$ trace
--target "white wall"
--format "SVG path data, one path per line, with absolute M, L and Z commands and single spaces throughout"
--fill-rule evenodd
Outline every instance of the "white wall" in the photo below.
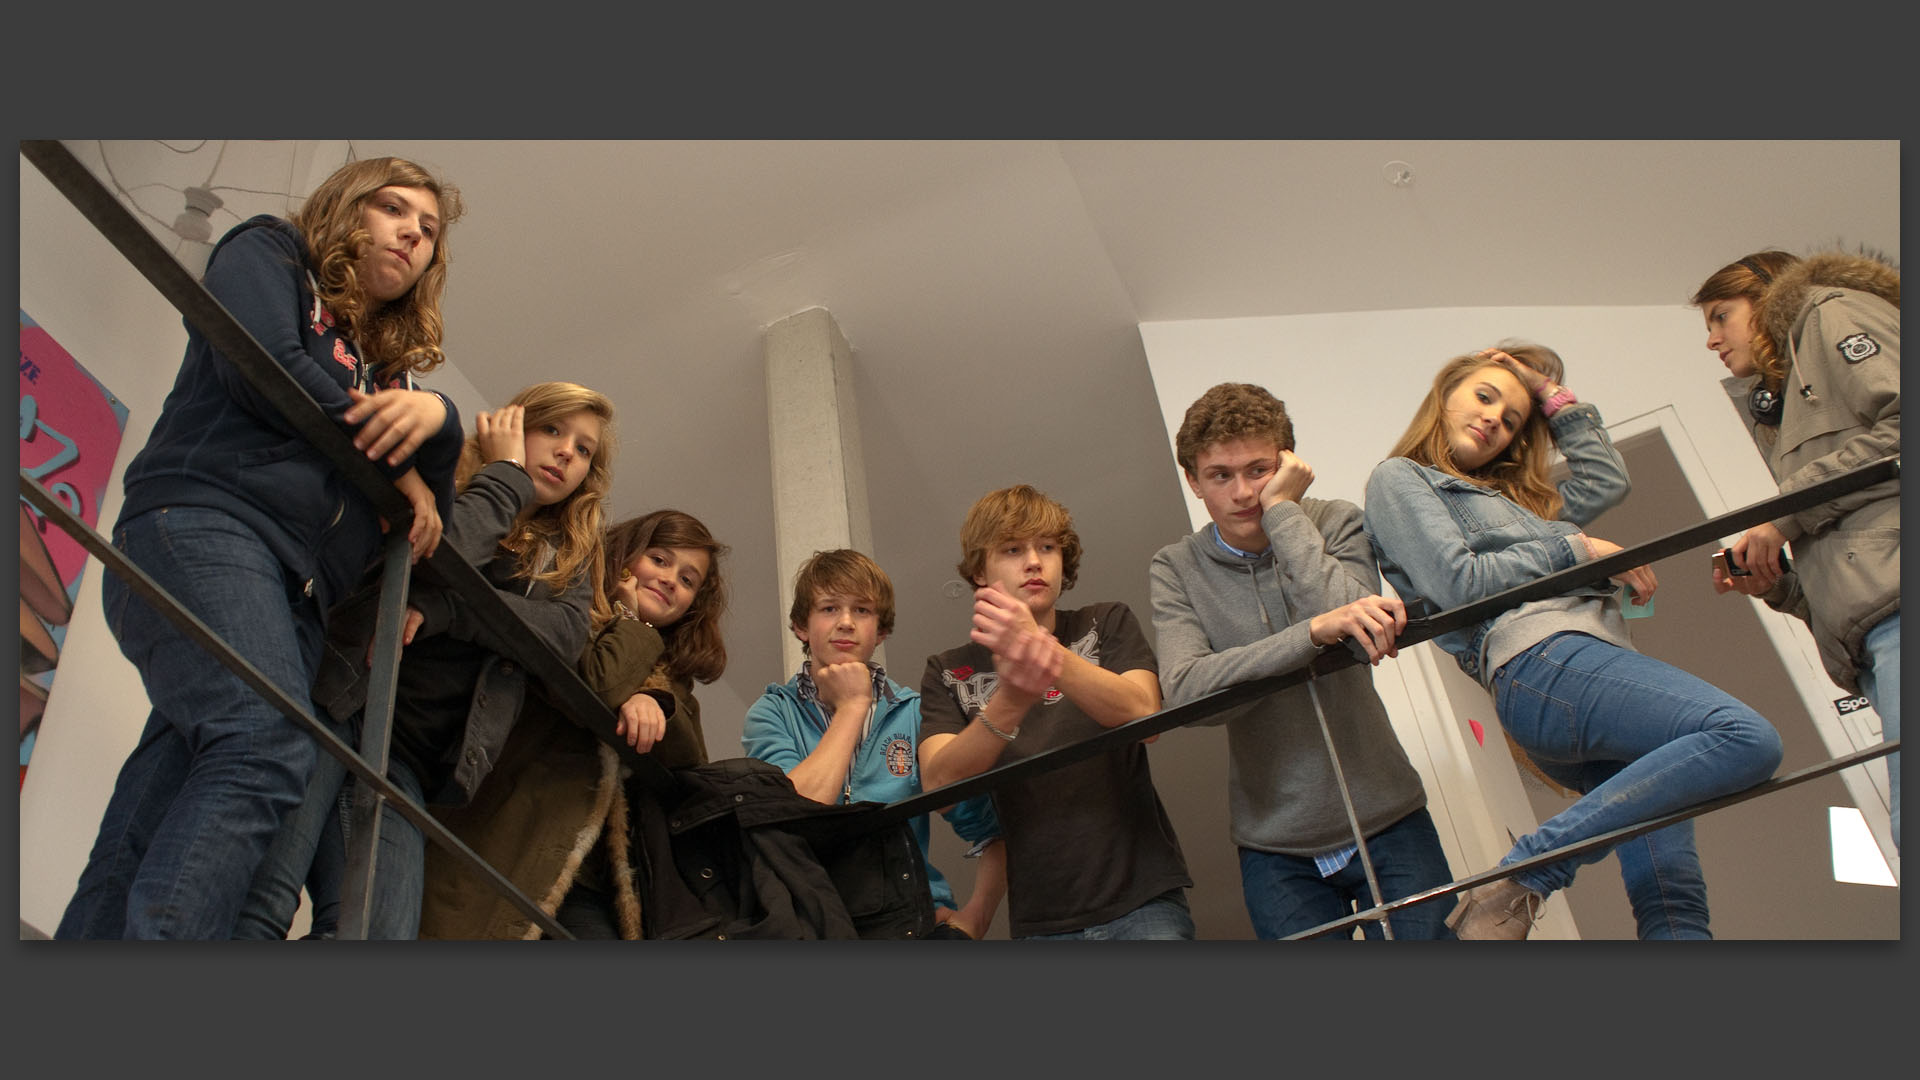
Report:
M 20 306 L 128 408 L 127 426 L 99 516 L 99 532 L 107 532 L 120 511 L 124 466 L 146 439 L 179 365 L 187 336 L 180 316 L 24 157 L 20 162 Z M 22 922 L 51 934 L 83 867 L 120 765 L 135 744 L 149 708 L 136 670 L 120 655 L 100 609 L 101 564 L 89 559 L 20 797 L 20 910 Z M 470 382 L 450 363 L 424 381 L 452 397 L 465 419 L 484 406 Z
M 1145 323 L 1140 329 L 1166 428 L 1169 449 L 1187 407 L 1209 387 L 1228 380 L 1261 384 L 1285 402 L 1294 425 L 1298 452 L 1316 471 L 1310 495 L 1363 504 L 1366 478 L 1402 433 L 1439 367 L 1450 357 L 1514 338 L 1548 344 L 1566 361 L 1568 384 L 1613 426 L 1668 409 L 1703 469 L 1693 480 L 1708 514 L 1717 515 L 1778 493 L 1773 481 L 1721 385 L 1726 370 L 1706 347 L 1700 313 L 1678 302 L 1658 307 L 1433 309 Z M 1375 684 L 1429 792 L 1432 809 L 1457 875 L 1482 871 L 1507 850 L 1506 828 L 1518 834 L 1535 825 L 1484 693 L 1457 675 L 1454 660 L 1425 643 L 1375 668 Z M 1830 703 L 1842 693 L 1825 678 L 1803 623 L 1760 607 L 1760 612 L 1830 750 L 1837 755 L 1872 742 L 1842 726 Z M 1870 821 L 1885 818 L 1884 800 L 1857 770 L 1850 770 L 1849 785 Z M 1465 726 L 1468 701 L 1486 729 L 1486 746 L 1478 745 Z M 1190 517 L 1196 529 L 1208 520 L 1204 505 L 1188 492 Z

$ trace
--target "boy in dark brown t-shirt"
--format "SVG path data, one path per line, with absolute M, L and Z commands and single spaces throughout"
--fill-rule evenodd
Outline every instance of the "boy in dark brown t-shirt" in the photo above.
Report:
M 1066 509 L 1026 484 L 990 493 L 973 505 L 963 526 L 961 574 L 976 586 L 970 642 L 930 658 L 921 686 L 922 720 L 919 750 L 924 784 L 929 790 L 1096 734 L 1160 709 L 1156 662 L 1139 622 L 1123 603 L 1098 603 L 1073 611 L 1056 608 L 1060 593 L 1075 583 L 1081 547 Z M 1192 885 L 1173 828 L 1153 787 L 1144 744 L 1135 741 L 1089 759 L 995 787 L 993 794 L 1006 845 L 1011 936 L 1106 939 L 1195 937 L 1183 890 Z

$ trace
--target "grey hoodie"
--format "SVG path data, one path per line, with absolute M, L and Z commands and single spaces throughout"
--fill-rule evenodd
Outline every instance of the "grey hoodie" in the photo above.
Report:
M 1217 542 L 1211 524 L 1158 552 L 1150 565 L 1151 597 L 1166 705 L 1181 705 L 1236 683 L 1289 672 L 1307 664 L 1320 650 L 1309 639 L 1310 618 L 1379 591 L 1379 579 L 1359 507 L 1344 501 L 1303 498 L 1299 504 L 1283 501 L 1262 514 L 1270 549 L 1251 559 L 1231 553 Z M 1267 852 L 1311 857 L 1352 844 L 1352 835 L 1306 684 L 1227 711 L 1212 722 L 1229 726 L 1231 832 L 1236 845 Z M 1427 804 L 1424 789 L 1389 721 L 1366 666 L 1353 666 L 1314 680 L 1364 834 L 1372 836 Z

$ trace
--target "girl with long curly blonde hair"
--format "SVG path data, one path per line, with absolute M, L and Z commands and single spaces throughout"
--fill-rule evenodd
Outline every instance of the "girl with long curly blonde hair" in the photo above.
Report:
M 448 265 L 446 230 L 462 210 L 456 190 L 413 162 L 384 158 L 346 164 L 321 183 L 291 220 L 263 214 L 237 224 L 213 247 L 201 284 L 402 494 L 412 511 L 406 537 L 417 559 L 438 546 L 462 435 L 458 413 L 443 395 L 413 387 L 411 377 L 441 363 L 440 299 Z M 377 552 L 384 525 L 372 502 L 344 478 L 332 459 L 249 387 L 230 358 L 192 324 L 178 376 L 142 449 L 128 465 L 114 542 L 149 577 L 270 681 L 298 699 L 314 681 L 332 607 L 350 592 Z M 108 621 L 123 651 L 142 673 L 152 710 L 139 743 L 122 768 L 91 855 L 55 936 L 63 938 L 226 938 L 261 924 L 242 917 L 277 836 L 298 807 L 323 755 L 307 734 L 111 574 L 101 588 Z M 279 876 L 297 895 L 299 867 Z

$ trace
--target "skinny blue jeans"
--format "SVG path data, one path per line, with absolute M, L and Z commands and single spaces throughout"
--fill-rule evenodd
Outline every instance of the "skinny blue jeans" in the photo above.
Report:
M 116 574 L 103 580 L 103 608 L 121 650 L 141 674 L 152 709 L 139 741 L 119 773 L 86 866 L 54 936 L 58 938 L 228 939 L 259 863 L 306 788 L 317 750 L 309 735 L 135 594 Z M 114 545 L 271 682 L 307 706 L 323 635 L 321 614 L 256 533 L 236 519 L 215 509 L 174 506 L 139 514 L 115 528 Z
M 1783 747 L 1775 728 L 1754 710 L 1710 684 L 1675 667 L 1582 633 L 1553 634 L 1503 665 L 1494 675 L 1493 687 L 1499 718 L 1509 733 L 1547 773 L 1579 779 L 1587 794 L 1520 840 L 1501 862 L 1503 866 L 1700 802 L 1743 790 L 1770 778 L 1782 759 Z M 1515 881 L 1544 896 L 1570 885 L 1579 867 L 1605 858 L 1607 849 L 1586 852 L 1513 875 Z M 1661 890 L 1675 894 L 1667 905 L 1697 909 L 1704 924 L 1705 886 L 1696 869 L 1689 880 L 1660 881 Z M 1658 864 L 1658 839 L 1642 861 L 1640 844 L 1629 848 L 1622 872 L 1651 873 Z
M 316 763 L 304 798 L 286 819 L 261 863 L 236 920 L 233 938 L 279 940 L 286 938 L 298 909 L 301 890 L 305 887 L 312 905 L 309 938 L 332 938 L 337 928 L 345 868 L 344 833 L 334 820 L 345 812 L 348 772 L 344 762 L 316 746 Z M 335 733 L 350 745 L 357 745 L 349 725 L 334 722 L 321 713 Z
M 1867 697 L 1882 720 L 1883 739 L 1891 741 L 1900 739 L 1900 616 L 1897 612 L 1875 625 L 1865 637 L 1864 645 L 1870 663 L 1861 669 L 1858 676 L 1861 693 Z M 1896 848 L 1900 842 L 1900 753 L 1896 752 L 1886 758 L 1890 789 L 1891 832 Z

